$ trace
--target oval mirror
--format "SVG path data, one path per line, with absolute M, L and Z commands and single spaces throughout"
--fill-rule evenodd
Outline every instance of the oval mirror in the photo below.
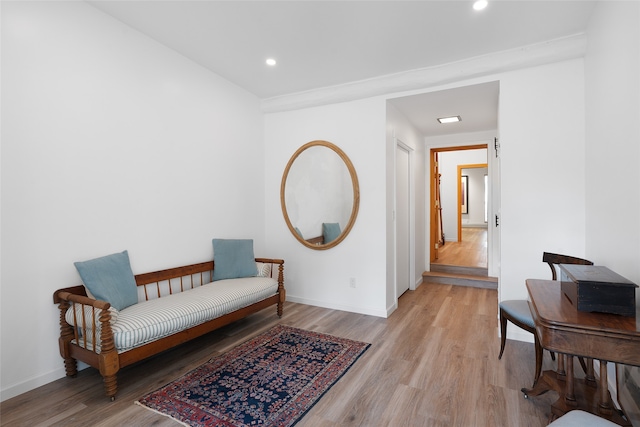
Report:
M 312 141 L 302 146 L 295 152 L 285 168 L 281 184 L 281 206 L 287 226 L 296 239 L 309 248 L 319 250 L 329 249 L 340 243 L 348 234 L 356 220 L 359 207 L 359 185 L 355 170 L 350 160 L 342 150 L 332 143 L 325 141 Z

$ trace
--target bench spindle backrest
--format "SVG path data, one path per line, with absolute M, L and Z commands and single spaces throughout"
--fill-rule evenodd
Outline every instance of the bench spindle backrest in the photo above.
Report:
M 213 261 L 202 263 L 159 271 L 157 272 L 141 274 L 135 276 L 136 282 L 139 288 L 139 301 L 154 299 L 170 295 L 177 291 L 183 292 L 186 286 L 192 289 L 206 284 L 212 282 L 213 272 Z

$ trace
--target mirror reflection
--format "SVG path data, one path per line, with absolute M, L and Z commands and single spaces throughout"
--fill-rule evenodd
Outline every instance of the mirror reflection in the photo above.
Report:
M 359 194 L 357 178 L 354 168 L 347 156 L 336 146 L 326 141 L 313 141 L 304 145 L 293 155 L 284 172 L 281 188 L 281 203 L 284 216 L 289 228 L 298 241 L 313 249 L 327 249 L 336 245 L 346 237 L 356 218 L 359 202 Z

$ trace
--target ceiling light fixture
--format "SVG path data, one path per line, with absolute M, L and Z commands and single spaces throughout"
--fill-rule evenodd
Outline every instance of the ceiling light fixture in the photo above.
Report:
M 460 122 L 461 121 L 461 117 L 459 116 L 450 116 L 452 117 L 447 117 L 439 118 L 437 119 L 439 123 L 443 124 L 448 123 Z
M 488 1 L 486 0 L 478 0 L 474 2 L 473 6 L 474 10 L 480 11 L 486 8 L 488 4 Z
M 276 64 L 276 60 L 272 58 L 268 58 L 267 60 L 266 58 L 266 64 L 270 66 L 275 66 Z

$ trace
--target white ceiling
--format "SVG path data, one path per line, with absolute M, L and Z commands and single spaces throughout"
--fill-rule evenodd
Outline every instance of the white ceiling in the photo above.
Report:
M 593 1 L 519 1 L 515 0 L 491 1 L 485 11 L 477 12 L 472 9 L 472 1 L 216 1 L 190 1 L 144 0 L 140 1 L 87 1 L 92 5 L 247 90 L 261 99 L 265 99 L 415 70 L 583 33 L 594 5 Z M 425 127 L 441 114 L 458 114 L 464 117 L 455 132 L 481 130 L 491 121 L 495 130 L 497 107 L 497 84 L 453 90 L 449 94 L 437 93 L 394 102 L 427 136 L 437 132 L 451 133 L 453 131 Z M 264 62 L 269 56 L 279 61 L 275 67 L 267 67 Z M 436 103 L 442 108 L 433 109 Z
M 390 102 L 407 117 L 422 134 L 429 137 L 461 133 L 488 131 L 497 129 L 497 121 L 499 86 L 498 81 L 428 93 L 392 99 Z M 456 123 L 440 124 L 436 118 L 454 116 L 459 115 L 462 120 Z

